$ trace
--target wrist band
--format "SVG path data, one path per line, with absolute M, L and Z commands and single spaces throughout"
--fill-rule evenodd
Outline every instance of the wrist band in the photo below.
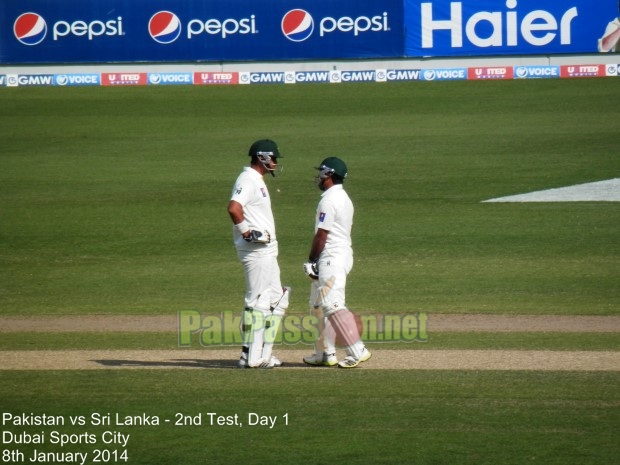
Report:
M 239 223 L 234 225 L 234 227 L 239 233 L 243 235 L 245 233 L 250 230 L 250 228 L 247 222 L 247 221 L 244 220 Z

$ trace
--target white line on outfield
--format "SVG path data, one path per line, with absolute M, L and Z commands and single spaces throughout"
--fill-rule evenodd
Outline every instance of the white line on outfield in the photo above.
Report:
M 373 357 L 361 365 L 360 369 L 447 370 L 516 370 L 539 371 L 620 371 L 620 351 L 569 351 L 485 350 L 385 350 L 373 348 Z M 132 350 L 84 351 L 0 351 L 0 370 L 89 370 L 112 369 L 235 369 L 239 350 L 208 350 Z M 284 368 L 315 370 L 332 370 L 337 368 L 309 367 L 302 362 L 303 355 L 307 355 L 310 351 L 296 350 L 281 350 L 276 354 L 284 361 Z
M 571 186 L 544 190 L 529 193 L 496 198 L 483 201 L 484 202 L 568 202 L 591 201 L 597 201 L 616 202 L 620 201 L 620 178 Z

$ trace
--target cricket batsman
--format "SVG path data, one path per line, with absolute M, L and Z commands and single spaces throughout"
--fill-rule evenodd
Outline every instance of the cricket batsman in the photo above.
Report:
M 315 230 L 308 261 L 304 265 L 304 272 L 313 280 L 311 288 L 310 304 L 313 314 L 318 317 L 319 337 L 315 344 L 315 353 L 302 359 L 307 364 L 317 366 L 338 366 L 342 368 L 353 368 L 370 359 L 371 355 L 360 338 L 359 330 L 353 313 L 345 306 L 345 291 L 347 276 L 353 266 L 353 256 L 351 234 L 354 210 L 353 205 L 342 184 L 348 173 L 345 163 L 337 157 L 328 157 L 319 165 L 316 181 L 319 188 L 323 192 L 316 211 Z M 340 340 L 347 354 L 339 363 L 336 356 L 335 343 Z
M 231 198 L 228 205 L 228 212 L 233 224 L 233 240 L 238 257 L 243 267 L 246 285 L 245 304 L 242 321 L 243 344 L 242 351 L 238 364 L 239 368 L 270 368 L 282 366 L 282 362 L 272 355 L 273 341 L 289 303 L 290 288 L 282 286 L 280 279 L 280 270 L 277 259 L 278 255 L 278 245 L 274 220 L 269 193 L 263 177 L 268 172 L 274 177 L 279 167 L 278 160 L 281 156 L 277 144 L 268 138 L 253 143 L 249 150 L 250 166 L 244 168 L 233 186 Z

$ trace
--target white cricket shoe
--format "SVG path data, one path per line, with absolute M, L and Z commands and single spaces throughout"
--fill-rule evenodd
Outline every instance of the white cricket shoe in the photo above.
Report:
M 315 366 L 335 366 L 338 362 L 337 358 L 335 354 L 320 353 L 316 353 L 309 356 L 302 357 L 305 364 Z
M 269 362 L 262 362 L 254 368 L 269 368 L 280 367 L 284 364 L 281 360 L 274 356 L 272 356 Z M 237 368 L 252 368 L 248 364 L 247 357 L 248 356 L 243 352 L 237 364 Z
M 364 362 L 370 359 L 372 355 L 370 351 L 366 348 L 364 348 L 361 357 L 357 359 L 351 355 L 347 355 L 343 360 L 338 363 L 338 367 L 343 368 L 353 368 L 357 367 L 360 363 Z

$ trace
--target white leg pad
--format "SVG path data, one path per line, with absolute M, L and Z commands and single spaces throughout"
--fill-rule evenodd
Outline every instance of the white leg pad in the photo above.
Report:
M 262 357 L 266 361 L 270 361 L 272 354 L 273 345 L 278 333 L 279 327 L 289 305 L 289 301 L 291 288 L 286 286 L 282 290 L 282 294 L 278 296 L 277 301 L 272 304 L 272 309 L 271 314 L 267 316 L 265 323 L 264 345 Z
M 362 352 L 364 347 L 363 343 L 359 344 L 360 340 L 360 335 L 355 318 L 354 314 L 344 306 L 342 308 L 328 312 L 326 328 L 326 339 L 333 343 L 331 344 L 343 346 L 349 353 L 357 358 L 361 357 Z
M 263 362 L 263 351 L 265 331 L 265 322 L 268 315 L 267 312 L 257 309 L 246 309 L 244 312 L 244 346 L 247 347 L 248 359 L 248 367 L 255 367 L 259 365 Z

